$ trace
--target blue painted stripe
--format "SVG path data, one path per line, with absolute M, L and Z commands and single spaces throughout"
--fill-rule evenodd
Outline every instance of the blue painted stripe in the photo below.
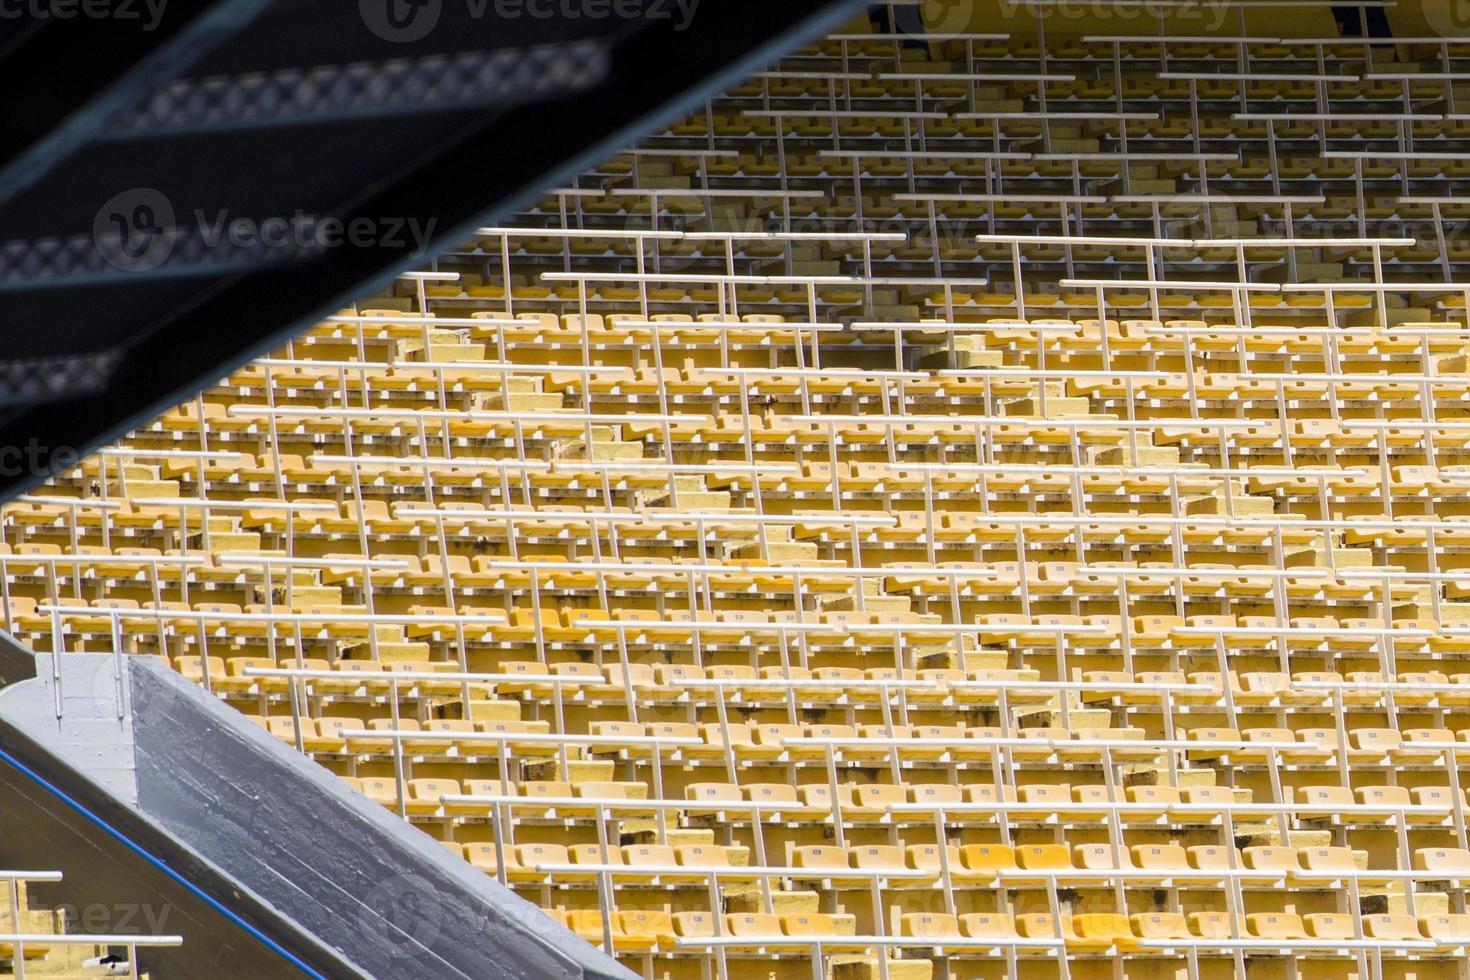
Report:
M 304 974 L 317 980 L 329 980 L 326 976 L 315 969 L 301 959 L 148 852 L 44 777 L 27 766 L 4 749 L 0 747 L 0 758 L 38 784 L 94 825 L 179 884 L 196 897 L 237 925 L 253 938 L 280 956 Z

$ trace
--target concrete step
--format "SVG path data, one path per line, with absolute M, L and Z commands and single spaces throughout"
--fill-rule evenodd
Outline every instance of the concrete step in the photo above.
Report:
M 212 554 L 236 551 L 253 551 L 261 548 L 261 535 L 255 532 L 231 532 L 221 533 L 211 532 L 210 539 L 210 549 Z
M 786 561 L 796 562 L 816 559 L 818 552 L 817 545 L 797 542 L 786 543 L 768 542 L 765 557 L 774 564 Z M 733 559 L 747 558 L 752 559 L 762 559 L 762 550 L 758 541 L 735 548 L 731 551 L 729 557 Z
M 569 760 L 566 765 L 566 777 L 564 781 L 577 785 L 588 782 L 605 782 L 614 780 L 615 765 L 611 760 L 584 760 Z M 523 762 L 524 782 L 543 781 L 563 781 L 559 762 L 555 760 Z
M 1088 457 L 1090 465 L 1107 466 L 1165 466 L 1178 464 L 1180 460 L 1180 450 L 1176 447 L 1153 447 L 1141 446 L 1136 450 L 1126 446 L 1117 447 L 1088 447 Z
M 506 700 L 472 699 L 469 703 L 469 713 L 465 709 L 465 702 L 457 700 L 443 702 L 436 706 L 436 713 L 438 718 L 456 720 L 470 717 L 477 721 L 521 721 L 521 707 L 519 702 Z
M 1274 501 L 1269 498 L 1244 495 L 1236 495 L 1229 505 L 1221 494 L 1196 497 L 1187 497 L 1183 502 L 1183 511 L 1185 516 L 1227 516 L 1232 506 L 1235 516 L 1246 516 L 1269 515 L 1274 513 Z
M 532 413 L 559 410 L 565 408 L 565 400 L 563 395 L 556 393 L 543 393 L 511 392 L 508 396 L 494 393 L 486 399 L 486 409 L 524 413 Z
M 1002 403 L 1002 415 L 1026 418 L 1071 418 L 1084 417 L 1092 414 L 1090 400 L 1082 397 L 1056 396 L 1048 396 L 1044 404 L 1039 398 L 1023 398 Z

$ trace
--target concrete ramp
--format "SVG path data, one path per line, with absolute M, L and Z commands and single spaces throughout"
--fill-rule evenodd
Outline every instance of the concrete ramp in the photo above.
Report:
M 310 976 L 397 980 L 525 978 L 633 978 L 632 973 L 421 833 L 348 788 L 338 778 L 281 743 L 153 658 L 93 654 L 33 655 L 0 633 L 0 676 L 11 683 L 0 692 L 0 842 L 0 859 L 42 854 L 67 876 L 51 899 L 59 904 L 85 901 L 89 907 L 136 906 L 128 932 L 173 932 L 185 937 L 182 948 L 153 951 L 144 962 L 157 979 Z

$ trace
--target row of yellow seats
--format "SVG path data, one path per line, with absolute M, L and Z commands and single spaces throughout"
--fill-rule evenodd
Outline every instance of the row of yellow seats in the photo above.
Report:
M 1040 953 L 1054 943 L 1071 954 L 1165 953 L 1168 940 L 1187 941 L 1204 956 L 1233 956 L 1233 939 L 1299 941 L 1317 946 L 1308 956 L 1334 953 L 1333 943 L 1366 939 L 1370 945 L 1421 944 L 1428 940 L 1445 950 L 1470 942 L 1470 916 L 1459 914 L 1421 916 L 1387 913 L 1362 915 L 1360 930 L 1354 915 L 1338 913 L 1253 913 L 1234 922 L 1223 912 L 1153 912 L 1128 915 L 1116 913 L 1063 914 L 1058 922 L 1048 913 L 1013 914 L 1009 913 L 906 913 L 901 916 L 899 936 L 880 940 L 886 945 L 930 948 L 948 956 L 987 955 L 987 950 L 1016 945 L 1022 953 Z M 818 937 L 826 953 L 866 948 L 863 937 L 855 937 L 838 917 L 820 915 L 728 914 L 717 927 L 710 912 L 621 911 L 610 923 L 614 951 L 622 953 L 698 950 L 700 940 L 722 935 L 740 941 L 724 947 L 736 954 L 783 948 L 806 951 Z M 601 945 L 605 938 L 603 913 L 597 909 L 552 914 L 589 942 Z M 1271 951 L 1252 950 L 1252 956 L 1269 955 Z M 1279 955 L 1292 955 L 1290 948 L 1279 951 Z M 1223 944 L 1212 948 L 1211 939 Z
M 736 955 L 775 943 L 800 945 L 807 939 L 821 936 L 827 949 L 864 949 L 863 944 L 843 943 L 837 937 L 854 935 L 855 923 L 851 915 L 808 913 L 771 914 L 733 913 L 724 915 L 717 928 L 713 914 L 706 912 L 625 911 L 616 912 L 609 925 L 614 949 L 618 954 L 647 952 L 657 949 L 664 952 L 680 952 L 680 940 L 690 941 L 719 935 L 750 940 L 748 944 L 738 944 L 730 950 Z M 605 940 L 605 917 L 599 909 L 548 913 L 590 943 L 601 946 Z
M 1443 947 L 1457 947 L 1470 940 L 1470 916 L 1456 914 L 1415 917 L 1407 914 L 1381 913 L 1361 915 L 1361 934 L 1355 915 L 1342 913 L 1311 913 L 1304 916 L 1287 912 L 1251 913 L 1232 924 L 1227 914 L 1218 912 L 1158 912 L 1127 915 L 1116 913 L 1087 913 L 1063 915 L 1058 925 L 1048 913 L 984 916 L 983 932 L 978 932 L 974 914 L 957 917 L 939 913 L 913 913 L 903 916 L 904 935 L 940 943 L 947 938 L 983 937 L 1060 939 L 1069 953 L 1136 952 L 1141 941 L 1187 940 L 1201 943 L 1197 948 L 1206 955 L 1232 955 L 1234 949 L 1227 945 L 1211 950 L 1208 940 L 1251 939 L 1326 943 L 1318 953 L 1331 950 L 1331 943 L 1366 939 L 1370 945 L 1432 941 Z M 1272 950 L 1251 949 L 1251 956 L 1272 955 Z M 1275 955 L 1293 955 L 1295 951 L 1287 947 Z
M 1104 785 L 1035 784 L 1018 788 L 991 784 L 840 784 L 836 804 L 829 783 L 798 785 L 782 782 L 700 783 L 687 786 L 681 812 L 688 817 L 716 815 L 729 825 L 753 824 L 758 820 L 831 822 L 839 811 L 848 824 L 931 825 L 935 811 L 947 809 L 950 822 L 989 822 L 1004 808 L 1004 821 L 1092 827 L 1115 811 L 1125 824 L 1209 825 L 1240 802 L 1234 790 L 1223 786 L 1176 787 L 1165 785 L 1129 787 L 1115 800 Z M 616 817 L 648 815 L 648 786 L 640 782 L 524 782 L 436 777 L 406 780 L 406 810 L 412 814 L 446 813 L 472 817 L 502 806 L 515 818 L 592 819 L 600 806 Z M 1443 826 L 1453 813 L 1455 792 L 1448 786 L 1343 786 L 1283 787 L 1283 805 L 1305 807 L 1296 819 L 1317 826 L 1329 821 L 1342 826 L 1378 826 L 1398 818 L 1411 825 Z M 1014 845 L 986 844 L 951 848 L 947 858 L 954 874 L 971 879 L 998 871 L 1043 867 L 1085 870 L 1198 870 L 1221 867 L 1219 850 L 1204 846 L 1192 856 L 1180 845 L 1136 844 L 1116 862 L 1108 845 L 1075 845 L 1071 864 L 1055 849 L 1033 849 L 1017 858 Z M 866 852 L 865 860 L 937 871 L 939 859 L 932 844 Z M 1301 855 L 1299 867 L 1308 871 L 1353 870 L 1353 856 L 1347 848 L 1319 848 Z M 399 806 L 396 784 L 392 778 L 358 779 L 356 788 L 391 809 Z M 1457 856 L 1430 849 L 1417 868 L 1439 870 Z M 273 733 L 290 741 L 289 727 L 279 728 L 271 718 Z M 449 800 L 460 795 L 483 798 L 486 802 Z M 1276 863 L 1289 868 L 1293 859 L 1277 854 Z M 634 863 L 625 852 L 625 863 L 673 864 L 647 859 Z M 1252 856 L 1243 867 L 1267 867 Z

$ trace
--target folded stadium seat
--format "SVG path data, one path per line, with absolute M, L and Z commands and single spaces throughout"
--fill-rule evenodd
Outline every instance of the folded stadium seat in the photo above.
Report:
M 757 724 L 752 729 L 753 742 L 749 758 L 774 759 L 784 756 L 791 758 L 820 759 L 827 757 L 824 749 L 802 746 L 786 746 L 787 740 L 805 738 L 804 726 L 792 724 Z
M 1185 917 L 1182 913 L 1155 912 L 1153 913 L 1137 913 L 1129 916 L 1129 923 L 1132 933 L 1140 940 L 1188 939 L 1190 935 Z
M 1354 728 L 1348 731 L 1349 744 L 1348 758 L 1351 763 L 1384 765 L 1400 761 L 1399 753 L 1403 743 L 1398 729 L 1378 728 Z
M 688 939 L 713 937 L 717 932 L 713 913 L 702 911 L 676 912 L 672 916 L 675 937 Z
M 1290 728 L 1255 728 L 1244 730 L 1240 734 L 1246 743 L 1263 743 L 1267 745 L 1277 745 L 1296 742 L 1295 734 Z M 1278 760 L 1285 761 L 1293 750 L 1266 748 L 1247 748 L 1235 750 L 1231 755 L 1232 761 L 1239 763 L 1247 762 L 1265 764 L 1274 755 Z
M 1054 695 L 1048 691 L 1029 690 L 1007 685 L 1040 681 L 1040 671 L 1030 668 L 1006 669 L 991 668 L 968 671 L 968 680 L 978 686 L 955 692 L 956 696 L 967 703 L 988 704 L 999 704 L 999 689 L 1005 686 L 1008 706 L 1031 704 L 1049 703 Z
M 1232 923 L 1231 917 L 1225 912 L 1195 912 L 1188 915 L 1189 932 L 1195 937 L 1207 939 L 1226 939 L 1247 937 L 1250 933 L 1245 923 L 1237 919 Z
M 1022 938 L 1035 939 L 1062 939 L 1069 954 L 1088 953 L 1103 953 L 1114 946 L 1113 936 L 1084 936 L 1075 931 L 1075 917 L 1065 914 L 1061 915 L 1059 925 L 1050 913 L 1033 913 L 1018 915 L 1015 920 L 1017 931 Z
M 744 940 L 750 940 L 751 947 L 759 947 L 762 939 L 773 939 L 782 935 L 779 917 L 773 914 L 763 913 L 734 913 L 724 915 L 725 930 L 727 935 Z
M 1363 930 L 1366 938 L 1390 942 L 1407 941 L 1423 941 L 1425 937 L 1421 932 L 1418 921 L 1411 915 L 1403 914 L 1379 913 L 1362 916 Z
M 1073 738 L 1079 742 L 1104 741 L 1115 743 L 1107 748 L 1108 755 L 1114 762 L 1157 760 L 1162 754 L 1159 749 L 1149 744 L 1145 730 L 1141 728 L 1103 728 L 1099 729 L 1079 728 L 1073 732 Z M 1073 747 L 1063 745 L 1058 748 L 1058 755 L 1065 760 L 1085 762 L 1102 762 L 1104 758 L 1103 746 L 1084 745 Z M 1137 749 L 1125 743 L 1137 743 Z
M 653 665 L 637 663 L 628 664 L 608 664 L 603 667 L 603 672 L 606 682 L 605 686 L 595 688 L 601 695 L 614 697 L 621 695 L 626 699 L 630 690 L 634 699 L 638 699 L 648 696 L 656 687 Z
M 1076 868 L 1089 871 L 1112 871 L 1116 870 L 1133 871 L 1128 852 L 1124 850 L 1115 856 L 1112 844 L 1099 843 L 1101 844 L 1079 844 L 1073 846 L 1073 862 Z
M 1354 792 L 1346 786 L 1330 785 L 1303 787 L 1298 789 L 1297 794 L 1302 805 L 1314 807 L 1328 807 L 1337 812 L 1354 806 Z M 1302 818 L 1315 820 L 1338 819 L 1341 813 L 1304 813 Z M 1407 800 L 1407 789 L 1404 796 Z
M 483 733 L 507 736 L 523 735 L 543 737 L 550 734 L 550 721 L 523 721 L 495 720 L 476 722 L 477 730 Z M 522 740 L 509 737 L 504 741 L 511 756 L 553 756 L 559 753 L 559 747 L 555 742 Z M 481 753 L 489 758 L 499 755 L 499 745 L 494 743 L 482 744 Z
M 461 787 L 458 780 L 442 778 L 428 778 L 424 779 L 413 779 L 408 782 L 408 797 L 405 805 L 410 814 L 435 814 L 443 808 L 440 797 L 461 794 Z
M 723 870 L 735 867 L 731 859 L 731 848 L 718 845 L 691 845 L 675 846 L 675 856 L 679 865 L 693 869 L 706 869 L 717 868 Z M 726 881 L 745 876 L 724 874 Z
M 1019 812 L 1015 815 L 1015 819 L 1034 821 L 1045 821 L 1059 819 L 1061 814 L 1070 810 L 1072 800 L 1071 787 L 1066 784 L 1019 786 L 1017 793 L 1019 803 L 1029 806 L 1047 807 L 1045 809 Z
M 618 947 L 632 950 L 644 948 L 643 944 L 647 943 L 648 947 L 669 950 L 675 946 L 676 939 L 672 917 L 669 912 L 654 910 L 625 910 L 618 913 L 618 922 L 622 935 L 628 937 L 629 943 L 625 948 L 620 942 Z
M 1186 749 L 1187 758 L 1191 760 L 1215 759 L 1234 754 L 1241 751 L 1232 747 L 1215 747 L 1213 743 L 1242 741 L 1240 732 L 1232 728 L 1199 728 L 1186 730 L 1184 737 L 1189 743 L 1197 743 L 1200 747 Z M 1196 683 L 1195 679 L 1196 675 L 1191 675 L 1191 683 Z
M 1438 811 L 1451 812 L 1454 803 L 1453 792 L 1450 787 L 1428 786 L 1411 788 L 1410 793 L 1412 802 L 1415 806 L 1432 807 Z M 1407 822 L 1438 823 L 1444 818 L 1438 814 L 1433 814 L 1426 816 L 1410 815 Z M 1461 801 L 1466 802 L 1466 792 L 1461 789 Z
M 692 723 L 659 722 L 644 725 L 644 737 L 668 740 L 697 740 L 701 737 L 698 728 Z M 661 757 L 668 758 L 681 754 L 685 746 L 677 744 L 667 744 L 661 743 L 656 746 L 650 746 L 649 752 L 656 748 Z
M 1450 680 L 1444 673 L 1437 671 L 1404 671 L 1397 675 L 1396 681 L 1401 687 L 1393 692 L 1394 701 L 1397 705 L 1410 706 L 1420 706 L 1429 704 L 1436 700 L 1446 704 L 1455 703 L 1449 699 L 1457 695 L 1447 691 L 1443 692 L 1425 689 L 1449 687 Z M 1406 752 L 1412 751 L 1408 744 L 1411 740 L 1406 729 L 1403 733 L 1405 744 L 1400 750 Z
M 794 814 L 804 810 L 798 799 L 797 787 L 784 783 L 756 783 L 743 785 L 740 789 L 746 802 L 759 804 L 769 809 L 762 810 L 763 814 L 789 813 Z
M 256 723 L 262 725 L 268 733 L 285 742 L 294 745 L 299 725 L 288 716 L 265 718 L 250 716 L 251 720 Z M 315 737 L 315 723 L 311 718 L 302 717 L 299 726 L 304 742 L 309 737 Z
M 570 845 L 567 849 L 570 863 L 574 865 L 594 866 L 603 865 L 624 865 L 622 851 L 615 845 L 610 845 L 604 849 L 602 845 L 595 843 Z M 569 880 L 591 881 L 598 877 L 598 871 L 569 871 L 560 872 L 559 877 Z M 628 881 L 630 876 L 621 876 L 615 873 L 610 877 L 613 882 Z M 635 880 L 640 876 L 635 873 L 630 877 Z
M 1298 729 L 1296 735 L 1300 748 L 1283 749 L 1278 752 L 1279 761 L 1290 763 L 1327 764 L 1341 750 L 1336 729 L 1316 728 Z
M 1188 871 L 1191 867 L 1188 854 L 1183 846 L 1175 844 L 1142 844 L 1132 845 L 1129 851 L 1132 865 L 1145 877 L 1163 879 L 1171 877 L 1174 872 Z M 1108 858 L 1111 859 L 1111 848 L 1108 848 Z
M 900 920 L 900 936 L 927 939 L 956 939 L 961 937 L 959 920 L 954 915 L 935 913 L 905 913 Z
M 958 923 L 961 936 L 973 939 L 992 939 L 1002 943 L 1019 938 L 1014 917 L 1007 913 L 969 913 L 958 915 Z
M 674 868 L 679 862 L 674 848 L 666 845 L 626 845 L 621 848 L 619 859 L 610 863 L 620 863 L 628 866 L 629 872 L 614 874 L 613 881 L 632 881 L 643 880 L 655 875 L 665 884 L 691 884 L 705 881 L 704 876 L 696 874 L 682 874 L 666 870 L 650 870 Z
M 1325 699 L 1322 692 L 1298 692 L 1292 688 L 1292 680 L 1287 674 L 1279 672 L 1244 672 L 1239 675 L 1242 691 L 1235 699 L 1238 706 L 1268 705 L 1277 702 L 1287 705 L 1317 703 Z
M 911 804 L 922 804 L 937 809 L 963 803 L 963 792 L 960 786 L 948 783 L 934 783 L 932 784 L 910 784 L 907 788 L 907 802 Z M 920 819 L 924 819 L 924 815 L 920 815 Z
M 1333 913 L 1312 913 L 1302 917 L 1307 936 L 1315 939 L 1350 940 L 1357 939 L 1353 916 Z
M 1007 876 L 1008 881 L 1029 884 L 1043 884 L 1051 880 L 1062 882 L 1068 880 L 1065 873 L 1074 870 L 1068 846 L 1064 844 L 1030 844 L 1015 846 L 1015 856 L 1020 872 Z M 1037 871 L 1048 873 L 1033 877 L 1024 873 Z
M 1073 805 L 1068 811 L 1068 816 L 1075 820 L 1107 820 L 1112 800 L 1106 786 L 1076 786 L 1071 789 Z
M 955 753 L 963 750 L 963 743 L 966 737 L 966 729 L 958 725 L 919 725 L 907 729 L 907 735 L 915 739 L 940 740 L 958 744 L 959 748 L 906 746 L 902 750 L 902 756 L 907 759 L 918 760 L 933 760 L 941 758 L 947 753 L 957 759 L 962 757 Z M 955 790 L 957 795 L 960 790 L 957 786 L 946 787 Z
M 1467 739 L 1459 738 L 1450 729 L 1402 729 L 1399 733 L 1405 741 L 1398 749 L 1406 760 L 1413 758 L 1426 758 L 1431 761 L 1439 757 L 1444 749 L 1427 748 L 1426 743 L 1430 745 L 1448 745 L 1455 742 L 1463 742 Z
M 1244 848 L 1241 853 L 1244 867 L 1251 870 L 1289 875 L 1302 870 L 1296 850 L 1290 847 L 1276 846 L 1253 846 Z
M 316 721 L 314 730 L 306 725 L 307 719 L 303 718 L 301 728 L 304 748 L 310 753 L 341 753 L 346 751 L 347 745 L 346 732 L 361 730 L 364 724 L 361 720 L 348 717 L 320 717 Z
M 996 877 L 997 872 L 1012 872 L 1018 869 L 1014 846 L 1007 844 L 993 843 L 991 844 L 969 844 L 960 847 L 960 860 L 966 876 L 970 878 L 990 880 Z
M 396 731 L 400 733 L 420 732 L 423 728 L 417 720 L 405 718 L 401 719 L 395 724 L 391 718 L 373 718 L 366 723 L 367 735 L 349 735 L 347 741 L 349 750 L 366 754 L 392 754 L 395 739 L 387 735 L 376 734 Z M 398 739 L 405 752 L 417 755 L 439 755 L 448 753 L 455 746 L 446 740 L 418 739 L 404 734 Z
M 1418 924 L 1423 936 L 1436 942 L 1441 947 L 1461 946 L 1470 941 L 1470 915 L 1453 913 L 1419 916 Z
M 806 845 L 793 848 L 790 864 L 792 868 L 815 872 L 812 876 L 793 875 L 804 880 L 820 878 L 822 870 L 845 869 L 851 867 L 847 852 L 844 848 L 833 845 Z M 902 861 L 900 856 L 899 860 L 900 866 Z
M 398 795 L 397 786 L 394 780 L 390 778 L 369 778 L 365 777 L 361 781 L 360 787 L 363 794 L 370 800 L 389 808 L 396 808 L 398 804 Z
M 567 926 L 580 937 L 591 944 L 601 947 L 606 939 L 605 927 L 609 924 L 614 953 L 625 952 L 644 952 L 652 950 L 656 944 L 658 937 L 645 934 L 629 934 L 623 931 L 621 916 L 617 913 L 611 913 L 612 919 L 605 919 L 602 910 L 575 910 L 567 912 Z
M 1418 848 L 1413 853 L 1413 868 L 1418 871 L 1432 871 L 1436 873 L 1444 873 L 1447 879 L 1459 880 L 1470 876 L 1470 850 L 1459 848 Z
M 740 803 L 744 801 L 740 787 L 732 783 L 708 782 L 689 783 L 685 788 L 685 798 L 692 803 L 702 804 L 697 807 L 691 806 L 685 811 L 691 815 L 702 814 L 717 814 L 727 812 L 718 805 L 724 803 Z
M 528 800 L 570 799 L 573 794 L 571 783 L 561 781 L 539 780 L 537 781 L 526 781 L 519 784 L 516 790 L 520 796 Z M 516 807 L 523 812 L 533 812 L 532 808 L 524 808 Z
M 927 872 L 930 876 L 930 880 L 939 881 L 942 876 L 941 853 L 939 845 L 908 845 L 905 849 L 906 865 L 909 869 Z M 975 879 L 967 873 L 961 858 L 959 848 L 951 845 L 946 847 L 942 858 L 947 862 L 951 881 L 957 884 L 967 884 Z
M 491 797 L 514 796 L 518 791 L 518 787 L 508 779 L 503 783 L 498 779 L 467 779 L 462 782 L 463 795 L 473 797 Z M 451 814 L 482 816 L 486 815 L 490 804 L 478 802 L 467 801 L 445 803 L 445 810 Z
M 1299 859 L 1304 871 L 1331 874 L 1342 874 L 1346 876 L 1357 876 L 1361 884 L 1374 884 L 1387 882 L 1392 879 L 1375 879 L 1371 869 L 1359 871 L 1352 848 L 1330 846 L 1302 848 L 1299 853 Z M 1321 877 L 1314 878 L 1305 874 L 1297 876 L 1301 881 L 1312 881 L 1323 882 Z
M 245 671 L 255 669 L 277 669 L 277 664 L 269 658 L 255 657 L 230 657 L 227 662 L 227 676 L 213 682 L 217 693 L 246 695 L 254 692 L 267 693 L 285 693 L 289 686 L 286 677 L 257 677 L 247 676 Z
M 1125 802 L 1131 806 L 1147 808 L 1120 813 L 1122 820 L 1126 823 L 1136 822 L 1151 823 L 1165 816 L 1173 806 L 1178 805 L 1181 801 L 1179 790 L 1174 787 L 1166 785 L 1125 787 Z
M 1232 847 L 1219 845 L 1191 845 L 1186 847 L 1186 851 L 1191 869 L 1206 872 L 1237 870 L 1245 867 L 1238 852 Z M 1276 880 L 1284 878 L 1283 872 L 1266 871 L 1255 877 L 1268 880 Z M 1292 857 L 1296 856 L 1293 850 Z
M 828 815 L 835 812 L 833 794 L 829 785 L 825 783 L 802 785 L 798 789 L 802 810 L 821 815 Z
M 691 688 L 685 685 L 706 680 L 705 670 L 697 664 L 661 664 L 655 666 L 655 690 L 649 694 L 651 698 L 662 700 L 676 700 L 691 692 Z M 689 635 L 686 629 L 684 635 Z
M 174 668 L 186 678 L 198 684 L 204 685 L 204 669 L 198 656 L 178 656 L 174 662 Z M 228 676 L 223 658 L 211 655 L 207 658 L 210 687 L 220 683 L 228 684 Z
M 1252 938 L 1279 940 L 1299 940 L 1307 938 L 1305 925 L 1300 914 L 1282 913 L 1254 913 L 1246 916 L 1247 931 Z
M 462 856 L 475 868 L 489 875 L 494 876 L 498 875 L 500 864 L 497 858 L 496 845 L 492 842 L 464 843 Z M 512 855 L 507 851 L 506 855 L 509 859 Z M 507 863 L 507 873 L 511 864 Z
M 851 847 L 848 851 L 849 867 L 867 871 L 901 871 L 907 869 L 903 847 L 894 845 L 860 845 Z M 833 887 L 856 887 L 863 883 L 856 880 L 850 880 L 846 882 L 834 882 Z
M 564 845 L 527 843 L 516 845 L 513 850 L 515 860 L 514 867 L 508 866 L 506 870 L 508 876 L 514 881 L 542 881 L 551 878 L 556 873 L 536 870 L 538 866 L 563 866 L 569 863 L 568 849 Z
M 886 816 L 890 806 L 907 803 L 907 793 L 904 785 L 880 784 L 871 785 L 851 785 L 850 790 L 851 806 L 844 805 L 843 810 L 844 818 L 882 818 Z
M 1130 951 L 1137 948 L 1137 938 L 1130 925 L 1129 919 L 1126 915 L 1114 913 L 1083 913 L 1072 916 L 1073 931 L 1086 943 L 1099 943 L 1115 947 L 1120 952 Z
M 1360 787 L 1353 791 L 1355 808 L 1351 814 L 1352 820 L 1369 822 L 1384 821 L 1397 817 L 1401 807 L 1407 807 L 1412 805 L 1409 789 L 1401 786 L 1375 786 L 1371 787 Z M 1416 815 L 1407 815 L 1408 822 L 1414 822 Z M 1342 805 L 1335 800 L 1332 805 Z
M 802 936 L 828 938 L 856 935 L 856 918 L 850 914 L 788 913 L 779 916 L 781 935 L 795 937 Z M 844 945 L 839 942 L 833 943 L 823 942 L 823 951 L 861 951 L 867 948 L 860 943 Z

